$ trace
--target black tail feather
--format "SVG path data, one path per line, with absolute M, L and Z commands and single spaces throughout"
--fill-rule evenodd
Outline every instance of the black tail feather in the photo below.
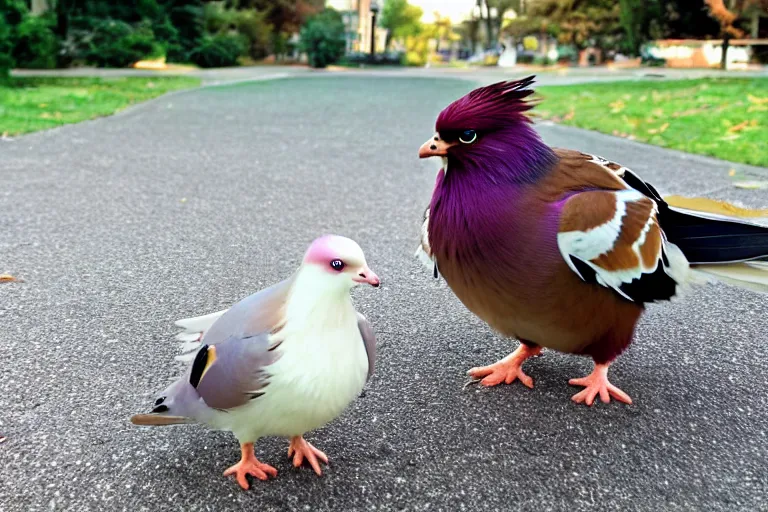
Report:
M 740 221 L 710 218 L 672 209 L 665 202 L 659 212 L 659 221 L 669 241 L 678 246 L 691 264 L 710 264 L 762 260 L 768 260 L 768 227 Z
M 667 204 L 655 188 L 630 171 L 626 171 L 623 178 L 628 185 L 655 200 L 659 207 L 658 217 L 659 223 L 669 242 L 675 244 L 683 252 L 690 264 L 707 264 L 730 263 L 749 261 L 768 261 L 768 227 L 740 219 L 695 212 L 688 210 L 683 211 Z

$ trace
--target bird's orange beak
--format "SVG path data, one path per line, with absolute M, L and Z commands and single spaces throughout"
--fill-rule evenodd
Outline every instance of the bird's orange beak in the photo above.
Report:
M 426 158 L 436 156 L 444 157 L 448 155 L 448 149 L 456 143 L 449 143 L 441 139 L 438 133 L 435 133 L 432 138 L 431 138 L 423 144 L 419 150 L 419 158 Z

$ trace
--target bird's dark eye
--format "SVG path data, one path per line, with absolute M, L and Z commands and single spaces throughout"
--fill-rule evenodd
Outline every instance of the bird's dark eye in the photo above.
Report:
M 333 270 L 341 272 L 345 266 L 344 262 L 341 260 L 337 259 L 330 261 L 330 265 Z
M 471 130 L 465 130 L 459 137 L 460 142 L 466 144 L 470 144 L 474 143 L 477 139 L 477 131 L 469 129 Z

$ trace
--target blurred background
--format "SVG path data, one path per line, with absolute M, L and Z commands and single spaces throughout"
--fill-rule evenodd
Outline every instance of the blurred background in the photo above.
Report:
M 214 1 L 192 0 L 0 0 L 0 68 L 63 68 L 78 66 L 159 68 L 174 64 L 215 67 L 269 63 L 307 63 L 320 67 L 329 65 L 482 66 L 510 67 L 523 64 L 543 66 L 639 66 L 644 64 L 676 67 L 744 69 L 768 64 L 768 0 L 236 0 Z
M 663 146 L 768 167 L 768 151 L 764 142 L 768 111 L 768 0 L 139 0 L 0 0 L 0 139 L 113 113 L 127 106 L 172 91 L 200 86 L 310 73 L 357 74 L 458 77 L 482 84 L 534 73 L 546 102 L 534 114 L 545 119 Z M 651 92 L 647 83 L 626 84 L 639 78 L 659 77 Z

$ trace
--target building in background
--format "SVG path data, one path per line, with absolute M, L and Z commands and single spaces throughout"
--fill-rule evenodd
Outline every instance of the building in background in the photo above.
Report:
M 344 21 L 346 31 L 347 53 L 371 53 L 371 34 L 373 19 L 373 14 L 371 10 L 372 0 L 326 0 L 326 6 L 331 7 L 340 12 Z M 387 30 L 377 27 L 375 44 L 377 53 L 383 51 L 386 39 Z M 380 9 L 383 4 L 382 0 L 374 1 L 375 6 Z

